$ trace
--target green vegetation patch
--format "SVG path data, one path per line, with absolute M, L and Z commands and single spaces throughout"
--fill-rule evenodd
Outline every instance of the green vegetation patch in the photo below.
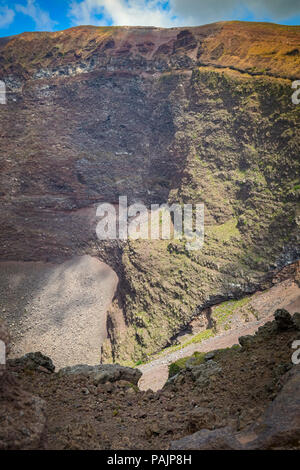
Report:
M 215 307 L 214 306 L 213 313 L 213 317 L 218 325 L 221 325 L 225 323 L 236 311 L 246 305 L 250 301 L 251 297 L 252 296 L 247 296 L 237 300 L 230 300 L 226 301 Z
M 173 377 L 182 370 L 186 368 L 188 361 L 194 366 L 200 365 L 205 362 L 205 358 L 206 352 L 195 352 L 192 356 L 188 356 L 180 359 L 174 362 L 169 365 L 169 378 Z M 213 360 L 217 361 L 228 358 L 240 351 L 241 347 L 236 344 L 231 347 L 221 349 L 213 351 L 211 351 L 215 353 Z
M 192 360 L 194 366 L 199 365 L 203 363 L 204 362 L 204 358 L 206 353 L 196 352 L 193 355 L 182 358 L 176 361 L 169 365 L 169 378 L 173 377 L 175 375 L 185 368 L 186 366 L 187 361 Z
M 207 228 L 207 232 L 211 235 L 213 235 L 217 238 L 224 241 L 230 240 L 230 238 L 235 237 L 239 238 L 240 234 L 240 233 L 237 227 L 237 218 L 233 218 L 220 225 L 216 225 L 210 226 Z

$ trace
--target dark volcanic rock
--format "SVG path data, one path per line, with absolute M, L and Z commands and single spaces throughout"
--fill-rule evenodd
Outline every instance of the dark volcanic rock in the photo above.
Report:
M 0 450 L 7 450 L 11 449 L 16 450 L 20 449 L 25 450 L 37 449 L 43 446 L 43 439 L 46 423 L 46 404 L 44 400 L 23 390 L 9 368 L 0 370 Z M 7 351 L 9 351 L 9 336 L 5 327 L 1 322 L 0 329 L 0 338 L 7 346 Z
M 248 444 L 246 448 L 253 449 L 274 449 L 299 447 L 300 439 L 300 367 L 299 365 L 292 368 L 285 378 L 285 383 L 281 391 L 267 409 L 255 431 L 258 435 L 257 438 Z
M 254 339 L 254 337 L 250 335 L 246 335 L 238 338 L 239 344 L 240 344 L 242 348 L 246 349 L 253 343 Z
M 295 312 L 292 318 L 294 326 L 299 330 L 300 330 L 300 314 L 299 312 Z
M 214 429 L 216 420 L 216 416 L 214 415 L 213 411 L 207 408 L 201 407 L 197 407 L 191 412 L 189 414 L 187 418 L 189 431 L 193 432 L 197 431 L 201 429 Z
M 204 429 L 193 434 L 189 436 L 183 438 L 177 441 L 172 441 L 170 445 L 170 450 L 238 450 L 242 449 L 242 447 L 238 440 L 235 437 L 233 432 L 231 428 L 220 428 L 222 429 L 211 430 Z
M 45 430 L 46 420 L 46 405 L 45 401 L 22 390 L 11 380 L 6 377 L 0 385 L 0 416 L 1 420 L 0 433 L 0 450 L 7 450 L 11 449 L 16 450 L 28 450 L 40 448 L 43 444 L 43 435 Z
M 197 365 L 193 367 L 192 365 L 191 368 L 191 374 L 193 379 L 199 387 L 204 387 L 208 385 L 212 376 L 218 375 L 222 370 L 221 366 L 216 362 L 212 360 L 210 360 L 203 364 Z
M 300 366 L 296 366 L 283 378 L 284 386 L 275 399 L 269 406 L 266 411 L 257 423 L 247 428 L 240 432 L 236 432 L 232 429 L 228 427 L 214 430 L 203 429 L 191 435 L 176 441 L 171 442 L 170 449 L 175 450 L 208 450 L 251 449 L 259 450 L 292 448 L 299 448 L 300 440 Z M 207 419 L 211 424 L 212 420 Z
M 40 352 L 36 352 L 34 353 L 28 353 L 21 357 L 22 358 L 10 359 L 8 360 L 8 364 L 12 367 L 19 367 L 25 369 L 33 370 L 37 370 L 42 367 L 50 372 L 55 372 L 55 367 L 51 359 Z
M 277 326 L 279 330 L 286 330 L 293 327 L 293 323 L 292 318 L 289 312 L 284 309 L 279 309 L 277 310 L 276 310 L 274 315 Z
M 121 366 L 118 364 L 104 364 L 102 365 L 93 366 L 83 365 L 79 365 L 68 367 L 61 369 L 58 373 L 59 376 L 78 375 L 82 375 L 92 377 L 95 385 L 102 384 L 108 382 L 116 382 L 121 380 L 129 382 L 133 384 L 137 384 L 142 375 L 139 369 Z

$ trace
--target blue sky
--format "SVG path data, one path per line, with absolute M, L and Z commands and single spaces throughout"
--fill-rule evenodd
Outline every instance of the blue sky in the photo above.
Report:
M 291 25 L 300 24 L 300 0 L 167 0 L 32 0 L 0 0 L 0 37 L 17 34 L 27 31 L 56 31 L 83 24 L 106 25 L 150 25 L 164 27 L 198 25 L 219 21 L 228 20 L 265 21 Z

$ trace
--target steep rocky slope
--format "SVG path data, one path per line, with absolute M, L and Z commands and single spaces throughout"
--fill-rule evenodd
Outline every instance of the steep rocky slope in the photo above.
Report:
M 33 261 L 63 261 L 74 255 L 90 254 L 108 262 L 119 276 L 119 288 L 108 319 L 109 339 L 103 349 L 103 360 L 136 361 L 164 347 L 173 336 L 209 305 L 269 286 L 274 272 L 299 258 L 299 135 L 298 130 L 300 109 L 291 102 L 291 82 L 300 77 L 300 28 L 263 24 L 228 22 L 193 28 L 109 28 L 81 27 L 57 33 L 28 33 L 0 40 L 0 78 L 7 84 L 8 104 L 0 107 L 1 131 L 1 212 L 0 256 L 2 260 Z M 119 195 L 127 195 L 129 203 L 140 200 L 145 203 L 184 202 L 205 202 L 205 244 L 201 252 L 188 252 L 184 242 L 159 240 L 155 241 L 99 242 L 95 236 L 96 203 L 101 201 L 117 203 Z

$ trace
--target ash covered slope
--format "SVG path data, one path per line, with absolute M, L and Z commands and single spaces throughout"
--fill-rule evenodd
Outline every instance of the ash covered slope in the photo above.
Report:
M 229 22 L 194 28 L 174 28 L 170 29 L 127 27 L 102 28 L 81 27 L 55 33 L 28 33 L 0 40 L 0 78 L 5 80 L 8 90 L 8 105 L 0 107 L 1 131 L 1 244 L 1 260 L 63 260 L 75 254 L 93 254 L 110 263 L 120 276 L 119 297 L 109 319 L 110 340 L 102 353 L 105 360 L 139 359 L 143 354 L 158 350 L 205 305 L 218 299 L 238 296 L 261 285 L 266 274 L 299 258 L 298 240 L 299 156 L 299 107 L 291 103 L 291 81 L 300 77 L 300 28 L 265 24 Z M 130 203 L 138 199 L 148 204 L 159 202 L 206 202 L 206 240 L 202 253 L 189 253 L 180 242 L 130 242 L 125 245 L 101 243 L 95 239 L 95 202 L 102 201 L 116 203 L 119 195 L 127 195 Z

